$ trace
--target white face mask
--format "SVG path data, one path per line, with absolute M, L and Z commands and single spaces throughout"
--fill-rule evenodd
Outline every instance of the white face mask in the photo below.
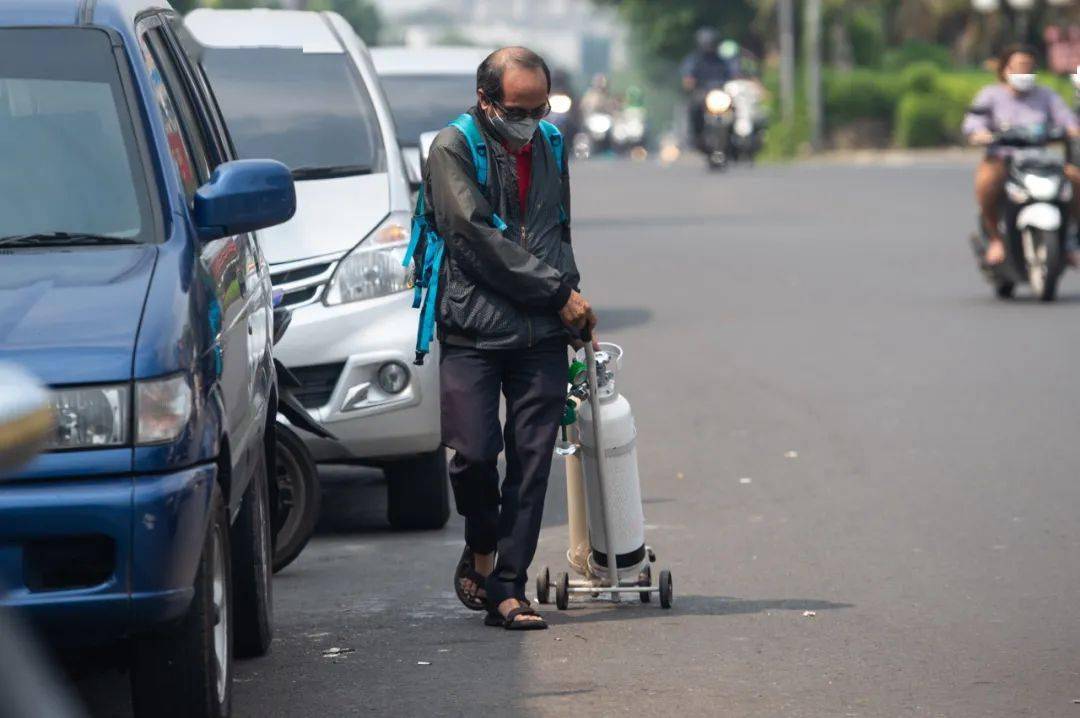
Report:
M 1036 81 L 1036 74 L 1007 73 L 1006 77 L 1008 84 L 1015 90 L 1020 93 L 1025 93 L 1029 92 L 1035 87 Z

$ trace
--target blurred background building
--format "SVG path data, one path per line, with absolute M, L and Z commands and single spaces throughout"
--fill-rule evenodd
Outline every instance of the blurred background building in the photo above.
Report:
M 589 0 L 549 0 L 545 2 L 530 0 L 375 0 L 384 21 L 382 43 L 421 46 L 440 44 L 462 44 L 494 47 L 513 44 L 527 45 L 541 53 L 553 64 L 580 76 L 624 70 L 628 64 L 626 28 L 613 8 L 599 6 Z

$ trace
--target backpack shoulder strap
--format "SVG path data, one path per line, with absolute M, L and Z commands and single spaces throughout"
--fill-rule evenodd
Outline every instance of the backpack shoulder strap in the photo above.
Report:
M 564 146 L 562 134 L 556 125 L 546 120 L 541 120 L 539 124 L 540 129 L 545 139 L 554 154 L 560 173 L 564 170 Z
M 474 117 L 468 113 L 463 113 L 449 124 L 463 133 L 468 144 L 472 157 L 478 184 L 483 187 L 487 185 L 488 163 L 488 155 L 486 142 L 478 127 Z

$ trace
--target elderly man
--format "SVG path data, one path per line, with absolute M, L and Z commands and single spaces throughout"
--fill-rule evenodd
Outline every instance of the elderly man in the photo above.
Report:
M 466 135 L 452 127 L 443 130 L 432 145 L 426 165 L 425 200 L 429 220 L 445 241 L 446 257 L 441 270 L 438 320 L 444 444 L 455 450 L 450 476 L 459 513 L 466 518 L 466 547 L 454 575 L 456 595 L 472 610 L 487 610 L 486 624 L 517 630 L 547 628 L 525 599 L 526 574 L 536 549 L 553 450 L 566 395 L 567 343 L 596 327 L 595 314 L 580 293 L 569 224 L 570 195 L 568 174 L 538 124 L 549 112 L 550 71 L 541 56 L 525 48 L 509 46 L 485 58 L 477 72 L 477 105 L 469 110 L 487 148 L 487 181 L 480 186 Z M 505 448 L 506 475 L 500 490 L 497 458 Z M 506 401 L 505 427 L 500 426 L 500 393 Z

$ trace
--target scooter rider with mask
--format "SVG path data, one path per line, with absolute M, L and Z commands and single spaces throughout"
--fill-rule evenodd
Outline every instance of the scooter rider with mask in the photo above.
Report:
M 568 362 L 567 347 L 571 334 L 595 328 L 596 316 L 578 289 L 579 275 L 571 242 L 569 179 L 557 129 L 539 123 L 549 113 L 550 72 L 542 57 L 523 47 L 509 47 L 497 51 L 483 61 L 477 71 L 477 104 L 436 136 L 426 163 L 421 215 L 442 242 L 446 254 L 436 267 L 443 443 L 455 452 L 449 469 L 458 511 L 465 519 L 465 547 L 453 576 L 456 595 L 468 608 L 487 611 L 486 624 L 516 630 L 547 628 L 543 620 L 529 605 L 525 595 L 527 571 L 536 549 L 556 437 L 565 406 Z M 498 457 L 505 448 L 505 479 L 500 486 Z M 505 426 L 500 426 L 500 396 L 506 400 Z
M 1052 89 L 1036 84 L 1037 63 L 1034 49 L 1025 46 L 1015 45 L 1006 49 L 999 58 L 998 67 L 999 82 L 982 89 L 972 104 L 977 112 L 969 113 L 964 120 L 963 130 L 972 145 L 989 147 L 987 153 L 977 169 L 975 179 L 976 195 L 989 240 L 985 261 L 990 266 L 999 264 L 1006 259 L 1006 250 L 1000 228 L 1000 209 L 1008 174 L 1007 161 L 1014 149 L 992 146 L 995 131 L 1008 127 L 1017 128 L 1038 126 L 1048 129 L 1063 129 L 1074 137 L 1080 137 L 1080 122 L 1064 100 Z M 1080 220 L 1080 169 L 1073 165 L 1066 165 L 1066 174 L 1073 187 L 1074 215 Z M 1076 256 L 1071 256 L 1070 263 L 1076 266 Z

